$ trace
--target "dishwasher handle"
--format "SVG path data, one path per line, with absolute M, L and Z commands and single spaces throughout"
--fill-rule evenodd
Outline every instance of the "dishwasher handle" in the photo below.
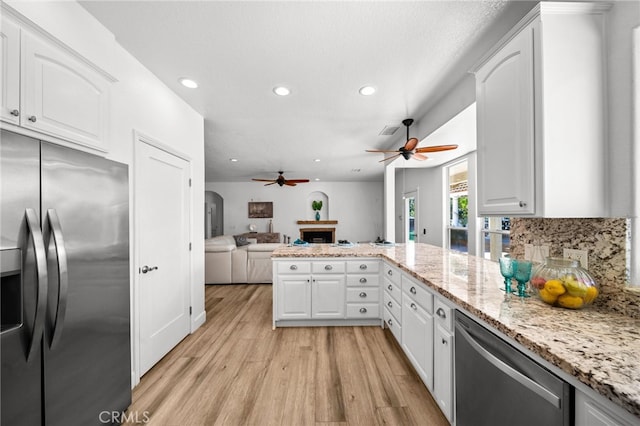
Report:
M 488 351 L 480 344 L 465 330 L 456 324 L 456 334 L 461 336 L 463 338 L 485 359 L 501 371 L 527 388 L 557 408 L 561 408 L 561 398 L 547 389 L 511 367 Z

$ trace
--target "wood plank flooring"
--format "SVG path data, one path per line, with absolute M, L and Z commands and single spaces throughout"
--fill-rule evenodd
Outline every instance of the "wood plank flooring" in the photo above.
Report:
M 133 425 L 149 418 L 147 424 L 191 426 L 228 425 L 448 425 L 446 420 L 388 330 L 377 327 L 321 327 L 272 329 L 272 285 L 226 285 L 222 286 L 206 286 L 206 300 L 207 322 L 195 333 L 186 338 L 145 375 L 133 392 L 133 403 L 127 412 L 128 424 Z

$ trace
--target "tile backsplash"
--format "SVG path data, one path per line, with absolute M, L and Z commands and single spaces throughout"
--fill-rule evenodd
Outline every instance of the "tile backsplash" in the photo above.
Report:
M 601 293 L 594 303 L 598 306 L 634 317 L 640 318 L 640 292 L 627 288 L 628 279 L 627 260 L 627 220 L 623 218 L 572 218 L 550 219 L 528 218 L 511 218 L 511 256 L 518 258 L 524 258 L 524 244 L 538 243 L 550 246 L 550 257 L 562 257 L 564 248 L 587 250 L 589 271 L 599 285 Z

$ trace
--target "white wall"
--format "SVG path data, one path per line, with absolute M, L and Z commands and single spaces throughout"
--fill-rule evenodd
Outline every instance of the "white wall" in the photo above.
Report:
M 6 2 L 16 11 L 100 67 L 118 80 L 111 88 L 109 150 L 106 157 L 129 165 L 130 187 L 130 228 L 132 260 L 131 283 L 133 289 L 137 279 L 137 266 L 134 262 L 137 245 L 135 238 L 137 225 L 133 222 L 135 202 L 133 179 L 135 175 L 134 164 L 134 131 L 138 131 L 164 144 L 173 150 L 190 159 L 193 183 L 191 205 L 191 239 L 194 245 L 192 253 L 191 274 L 192 331 L 204 321 L 204 218 L 203 214 L 204 180 L 204 125 L 203 118 L 145 68 L 116 42 L 114 37 L 83 8 L 75 2 Z
M 336 227 L 336 240 L 345 239 L 353 242 L 362 241 L 373 241 L 377 237 L 383 235 L 383 186 L 382 182 L 310 182 L 291 187 L 274 185 L 266 186 L 256 182 L 208 182 L 204 185 L 206 190 L 214 191 L 221 195 L 224 200 L 224 234 L 238 234 L 248 232 L 249 223 L 257 224 L 257 232 L 268 232 L 269 219 L 248 219 L 248 201 L 273 201 L 273 231 L 291 236 L 292 241 L 299 237 L 299 228 L 312 225 L 297 225 L 296 220 L 312 220 L 313 211 L 307 197 L 313 192 L 320 191 L 328 196 L 328 205 L 323 207 L 322 219 L 337 220 L 338 225 L 318 225 L 318 227 Z M 328 217 L 325 214 L 328 207 Z

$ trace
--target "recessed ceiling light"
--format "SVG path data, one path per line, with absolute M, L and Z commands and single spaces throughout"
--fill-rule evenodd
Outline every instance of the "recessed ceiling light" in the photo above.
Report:
M 238 162 L 238 159 L 236 158 L 230 158 L 229 161 L 234 162 Z
M 359 93 L 364 96 L 369 96 L 373 95 L 376 91 L 376 88 L 372 86 L 366 85 L 368 86 L 364 86 L 359 89 Z
M 286 88 L 288 87 L 280 86 L 278 86 L 273 88 L 273 91 L 276 95 L 281 96 L 286 96 L 290 94 L 290 89 Z
M 320 162 L 322 160 L 318 158 L 317 158 L 312 161 L 316 162 Z
M 193 89 L 198 87 L 198 83 L 193 80 L 188 78 L 180 78 L 178 81 L 184 86 L 188 88 L 192 88 Z
M 320 181 L 320 178 L 316 178 L 313 180 L 317 181 Z

